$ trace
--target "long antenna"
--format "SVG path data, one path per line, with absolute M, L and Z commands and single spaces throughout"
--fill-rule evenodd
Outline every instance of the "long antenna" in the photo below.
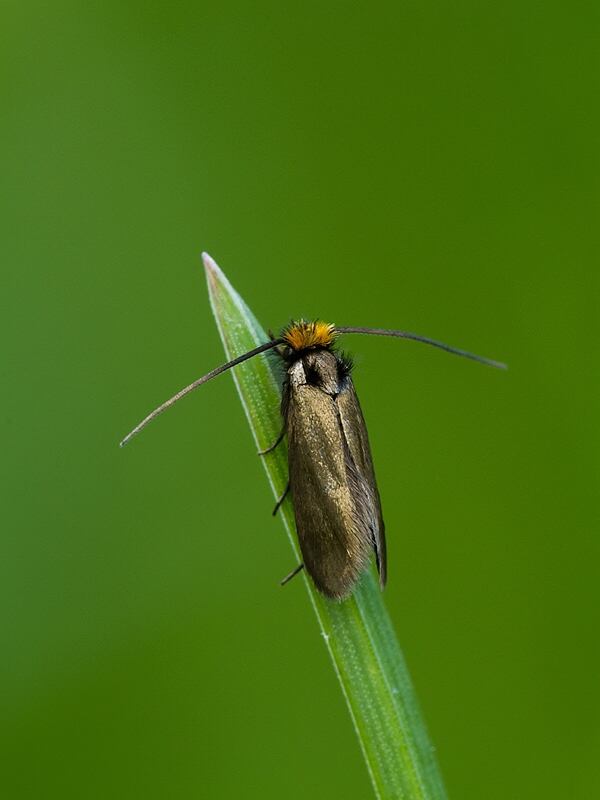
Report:
M 457 349 L 426 337 L 411 333 L 393 330 L 355 327 L 335 327 L 336 332 L 342 334 L 370 334 L 410 339 L 434 346 L 441 349 L 456 355 L 468 358 L 487 365 L 500 369 L 508 369 L 504 363 L 485 358 L 462 350 Z
M 221 366 L 204 376 L 196 380 L 167 401 L 157 408 L 140 423 L 119 443 L 122 447 L 152 420 L 187 394 L 196 388 L 227 370 L 247 360 L 252 357 L 284 343 L 284 339 L 278 338 L 259 346 L 252 350 Z
M 152 420 L 187 394 L 218 375 L 261 353 L 286 343 L 286 338 L 280 337 L 257 347 L 252 350 L 221 366 L 190 384 L 156 409 L 141 422 L 121 441 L 120 446 L 124 445 Z M 368 334 L 410 339 L 434 346 L 453 354 L 471 359 L 490 366 L 501 369 L 507 369 L 507 365 L 468 352 L 457 349 L 424 336 L 395 330 L 355 327 L 341 327 L 335 326 L 335 332 L 339 334 Z

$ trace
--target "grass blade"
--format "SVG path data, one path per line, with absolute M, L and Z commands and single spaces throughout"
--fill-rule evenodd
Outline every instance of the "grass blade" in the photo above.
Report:
M 355 594 L 343 603 L 333 603 L 320 596 L 304 573 L 304 580 L 326 642 L 360 741 L 377 797 L 413 800 L 444 800 L 446 795 L 403 657 L 373 571 L 365 574 Z M 272 367 L 273 356 L 259 355 L 233 369 L 232 373 L 258 448 L 263 450 L 275 441 L 281 429 L 279 384 Z M 269 340 L 250 310 L 209 255 L 203 254 L 211 303 L 228 359 L 232 359 Z M 287 451 L 285 441 L 272 452 L 261 458 L 276 498 L 281 495 L 287 483 Z M 281 515 L 298 561 L 300 557 L 295 537 L 295 527 L 292 503 L 288 495 L 281 508 Z

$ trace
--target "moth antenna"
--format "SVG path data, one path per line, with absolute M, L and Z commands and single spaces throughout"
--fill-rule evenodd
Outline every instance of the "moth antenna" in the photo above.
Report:
M 140 423 L 120 442 L 120 446 L 123 446 L 152 420 L 165 410 L 174 404 L 184 396 L 190 392 L 218 375 L 255 356 L 270 349 L 272 349 L 284 343 L 284 339 L 279 338 L 261 345 L 246 353 L 219 367 L 202 377 L 196 380 L 160 406 L 151 413 Z
M 482 357 L 450 346 L 420 335 L 394 330 L 353 327 L 335 327 L 336 332 L 342 334 L 369 334 L 387 336 L 410 339 L 434 346 L 453 354 L 463 357 L 500 369 L 508 369 L 506 364 Z

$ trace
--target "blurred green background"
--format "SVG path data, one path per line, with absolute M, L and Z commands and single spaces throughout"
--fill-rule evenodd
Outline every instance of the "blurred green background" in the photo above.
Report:
M 588 3 L 251 3 L 37 2 L 0 5 L 2 358 L 2 798 L 363 798 L 373 796 L 364 762 L 301 579 L 280 590 L 277 582 L 296 565 L 280 521 L 270 518 L 273 501 L 231 379 L 226 375 L 180 403 L 121 451 L 117 442 L 153 407 L 224 360 L 201 273 L 200 250 L 211 253 L 265 326 L 277 329 L 292 316 L 414 331 L 510 364 L 506 374 L 409 342 L 352 336 L 344 344 L 357 355 L 355 380 L 367 419 L 388 531 L 389 583 L 386 596 L 452 799 L 587 798 L 599 796 L 598 591 L 598 11 Z

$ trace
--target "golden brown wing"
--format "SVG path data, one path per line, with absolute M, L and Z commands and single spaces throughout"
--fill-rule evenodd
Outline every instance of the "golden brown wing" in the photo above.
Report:
M 299 541 L 306 569 L 318 590 L 331 599 L 342 600 L 350 595 L 360 574 L 366 567 L 373 544 L 378 543 L 377 557 L 380 574 L 385 575 L 385 543 L 378 496 L 368 446 L 364 421 L 349 377 L 341 394 L 335 397 L 308 383 L 290 388 L 286 406 L 286 422 L 290 483 Z
M 351 458 L 351 463 L 355 465 L 357 480 L 362 487 L 356 494 L 357 501 L 361 504 L 359 516 L 362 524 L 366 529 L 362 535 L 369 536 L 374 547 L 381 589 L 385 588 L 387 577 L 387 561 L 385 532 L 380 499 L 375 476 L 367 431 L 359 401 L 351 378 L 347 376 L 344 386 L 337 399 L 341 422 Z M 348 468 L 352 472 L 350 464 Z

